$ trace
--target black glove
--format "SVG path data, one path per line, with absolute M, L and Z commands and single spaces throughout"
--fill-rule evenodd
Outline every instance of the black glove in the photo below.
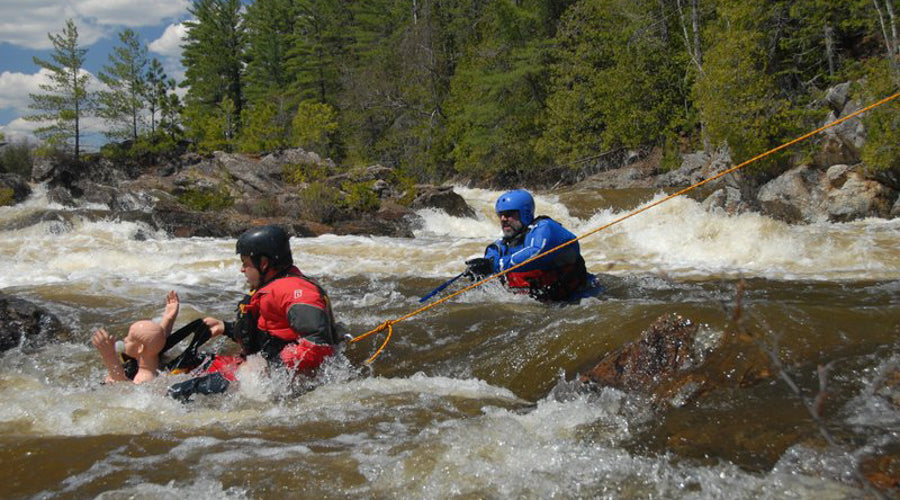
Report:
M 184 403 L 189 402 L 193 394 L 201 394 L 205 395 L 222 393 L 226 391 L 231 383 L 221 374 L 216 372 L 198 377 L 182 382 L 174 384 L 168 389 L 168 395 L 173 398 Z
M 475 279 L 480 279 L 493 274 L 493 260 L 486 258 L 477 258 L 466 261 L 465 263 L 467 267 L 466 272 L 466 276 Z

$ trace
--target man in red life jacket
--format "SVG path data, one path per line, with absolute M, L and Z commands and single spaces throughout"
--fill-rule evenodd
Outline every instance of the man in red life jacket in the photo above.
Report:
M 486 247 L 484 258 L 472 259 L 466 262 L 468 274 L 473 277 L 484 277 L 510 268 L 575 238 L 574 234 L 552 219 L 546 216 L 535 217 L 535 206 L 533 196 L 527 191 L 519 189 L 505 193 L 498 198 L 495 209 L 500 221 L 503 237 Z M 597 294 L 599 290 L 593 275 L 587 273 L 577 241 L 563 248 L 529 263 L 505 275 L 506 286 L 516 292 L 527 293 L 541 301 L 571 301 Z
M 236 322 L 227 322 L 211 317 L 204 319 L 213 337 L 224 334 L 241 345 L 241 354 L 237 356 L 216 356 L 206 371 L 210 374 L 171 386 L 169 394 L 177 399 L 186 400 L 194 393 L 210 394 L 226 390 L 236 370 L 247 356 L 259 353 L 272 365 L 285 367 L 296 372 L 311 372 L 334 352 L 334 348 L 340 341 L 327 294 L 316 282 L 305 276 L 294 266 L 288 236 L 279 226 L 270 225 L 250 229 L 239 237 L 235 248 L 242 261 L 241 271 L 247 279 L 252 291 L 239 303 Z

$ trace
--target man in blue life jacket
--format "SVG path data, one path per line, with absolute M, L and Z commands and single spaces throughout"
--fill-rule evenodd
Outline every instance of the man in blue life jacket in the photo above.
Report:
M 517 189 L 501 195 L 495 205 L 503 234 L 502 238 L 487 246 L 484 257 L 466 261 L 468 275 L 476 279 L 506 270 L 575 238 L 574 234 L 552 219 L 546 216 L 535 217 L 535 206 L 533 196 L 525 190 Z M 594 294 L 589 292 L 596 286 L 593 276 L 587 273 L 578 242 L 574 243 L 518 268 L 504 276 L 506 286 L 518 293 L 527 293 L 540 301 L 568 301 L 575 300 Z

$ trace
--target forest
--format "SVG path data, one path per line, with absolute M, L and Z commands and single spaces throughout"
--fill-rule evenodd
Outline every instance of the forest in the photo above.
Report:
M 380 163 L 421 181 L 461 179 L 477 183 L 528 183 L 549 169 L 578 168 L 605 153 L 621 149 L 661 151 L 661 169 L 678 167 L 682 153 L 727 147 L 736 161 L 758 154 L 820 125 L 828 114 L 821 102 L 829 86 L 852 81 L 854 98 L 864 104 L 892 94 L 900 87 L 900 43 L 893 0 L 554 0 L 378 0 L 356 1 L 320 0 L 193 0 L 181 57 L 186 76 L 179 83 L 168 77 L 134 32 L 125 29 L 99 78 L 102 90 L 91 93 L 75 22 L 50 35 L 54 50 L 51 60 L 34 59 L 54 76 L 41 95 L 31 95 L 34 120 L 50 124 L 37 131 L 49 144 L 80 154 L 81 122 L 87 115 L 104 117 L 110 141 L 124 141 L 129 155 L 188 147 L 201 153 L 217 150 L 257 153 L 299 146 L 348 167 Z M 900 168 L 900 146 L 895 136 L 900 124 L 900 105 L 893 103 L 865 116 L 868 139 L 860 157 L 873 169 Z M 803 157 L 796 149 L 757 166 L 774 172 Z

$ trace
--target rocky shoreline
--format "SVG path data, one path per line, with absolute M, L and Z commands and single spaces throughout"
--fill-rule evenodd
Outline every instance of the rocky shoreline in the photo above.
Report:
M 845 222 L 871 217 L 890 219 L 900 216 L 900 168 L 885 169 L 863 164 L 860 153 L 866 141 L 865 130 L 859 118 L 855 117 L 825 131 L 823 135 L 813 138 L 813 152 L 792 168 L 774 177 L 751 167 L 726 175 L 703 186 L 699 196 L 707 210 L 722 210 L 729 214 L 756 212 L 774 219 L 790 223 Z M 667 172 L 658 171 L 661 155 L 658 151 L 645 155 L 631 155 L 629 165 L 597 173 L 582 181 L 585 187 L 614 189 L 639 188 L 680 189 L 716 175 L 734 166 L 730 153 L 726 148 L 711 152 L 702 151 L 684 155 L 680 168 Z M 848 96 L 850 82 L 831 88 L 824 100 L 829 112 L 827 118 L 819 125 L 825 125 L 860 110 L 862 105 Z

